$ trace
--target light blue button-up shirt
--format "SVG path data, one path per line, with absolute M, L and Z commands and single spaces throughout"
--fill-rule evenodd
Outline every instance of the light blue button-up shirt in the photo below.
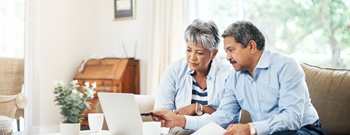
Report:
M 186 129 L 195 130 L 208 123 L 208 118 L 215 121 L 220 121 L 221 117 L 215 116 L 222 111 L 227 111 L 227 109 L 220 109 L 223 108 L 231 108 L 230 112 L 225 114 L 233 115 L 235 119 L 239 116 L 240 108 L 250 113 L 252 119 L 257 131 L 258 135 L 272 134 L 274 132 L 288 130 L 296 130 L 305 125 L 314 123 L 318 118 L 318 114 L 310 101 L 308 89 L 305 80 L 305 75 L 299 63 L 294 59 L 279 53 L 273 52 L 268 50 L 264 50 L 254 71 L 254 78 L 251 77 L 247 71 L 241 71 L 237 72 L 233 70 L 227 80 L 225 91 L 225 95 L 218 110 L 207 118 L 198 118 L 186 116 Z
M 192 90 L 193 78 L 191 75 L 194 71 L 189 68 L 185 58 L 183 58 L 171 64 L 165 71 L 162 78 L 158 89 L 154 108 L 155 110 L 160 109 L 165 109 L 173 111 L 177 110 L 191 104 L 192 96 Z M 208 107 L 216 109 L 219 107 L 222 97 L 224 96 L 225 82 L 229 74 L 230 70 L 233 70 L 233 67 L 226 61 L 216 58 L 212 61 L 211 66 L 206 80 L 207 86 Z M 224 123 L 229 124 L 227 123 L 232 123 L 233 117 L 229 115 Z

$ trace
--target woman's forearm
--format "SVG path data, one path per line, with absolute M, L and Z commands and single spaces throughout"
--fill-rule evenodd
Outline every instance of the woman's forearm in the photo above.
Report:
M 202 104 L 203 108 L 203 114 L 206 113 L 211 114 L 216 111 L 216 109 L 203 105 Z

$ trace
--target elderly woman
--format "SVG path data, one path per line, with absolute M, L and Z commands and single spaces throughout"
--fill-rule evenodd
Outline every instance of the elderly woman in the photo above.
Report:
M 215 58 L 218 52 L 218 45 L 220 41 L 217 27 L 213 21 L 204 21 L 197 19 L 188 26 L 185 32 L 185 36 L 184 37 L 187 44 L 186 57 L 179 60 L 173 63 L 165 70 L 158 89 L 154 109 L 166 109 L 182 115 L 207 115 L 215 112 L 219 106 L 221 97 L 223 98 L 225 81 L 232 67 L 232 66 L 218 58 Z M 172 134 L 188 134 L 193 133 L 190 131 L 180 131 L 184 129 L 172 128 L 170 132 Z

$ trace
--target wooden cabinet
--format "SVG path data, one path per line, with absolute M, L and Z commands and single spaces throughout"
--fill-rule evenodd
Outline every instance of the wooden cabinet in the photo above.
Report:
M 100 92 L 124 93 L 130 93 L 139 94 L 139 60 L 131 59 L 102 59 L 100 60 L 89 60 L 85 63 L 84 68 L 81 72 L 78 70 L 75 75 L 74 80 L 78 80 L 78 84 L 80 85 L 79 90 L 82 90 L 82 86 L 83 86 L 85 82 L 89 82 L 91 84 L 96 82 L 97 88 L 93 89 L 97 92 L 96 93 L 91 101 L 91 109 L 85 111 L 84 116 L 83 114 L 84 119 L 81 125 L 88 125 L 88 113 L 95 113 L 95 104 L 98 98 L 97 93 Z

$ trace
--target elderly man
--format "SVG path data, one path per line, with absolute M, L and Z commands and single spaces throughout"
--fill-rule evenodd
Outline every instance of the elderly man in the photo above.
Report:
M 231 72 L 227 80 L 225 88 L 225 95 L 220 103 L 220 107 L 212 115 L 205 117 L 199 117 L 176 115 L 170 111 L 162 110 L 153 111 L 155 120 L 161 121 L 163 125 L 168 127 L 177 126 L 187 129 L 195 130 L 211 121 L 216 122 L 224 115 L 221 114 L 233 115 L 233 118 L 238 118 L 241 109 L 245 110 L 249 112 L 253 121 L 252 123 L 244 124 L 232 124 L 227 127 L 226 135 L 253 134 L 265 134 L 284 135 L 289 134 L 293 135 L 300 134 L 319 134 L 321 135 L 326 134 L 319 121 L 317 112 L 310 101 L 308 89 L 305 80 L 305 75 L 298 62 L 294 59 L 279 53 L 270 51 L 265 49 L 265 39 L 263 35 L 252 23 L 245 21 L 240 21 L 230 25 L 221 36 L 224 38 L 224 48 L 227 53 L 227 60 L 229 60 L 235 70 Z

